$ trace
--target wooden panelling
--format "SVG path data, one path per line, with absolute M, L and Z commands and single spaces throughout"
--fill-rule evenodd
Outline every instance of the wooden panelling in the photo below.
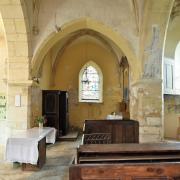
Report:
M 112 144 L 123 143 L 138 143 L 139 141 L 139 124 L 137 121 L 131 120 L 85 120 L 84 131 L 85 136 L 86 136 L 97 133 L 103 133 L 107 134 L 107 133 L 111 134 L 111 141 L 107 141 L 107 142 L 111 142 Z M 86 142 L 84 138 L 84 144 L 88 144 L 90 142 Z M 95 143 L 99 141 L 94 141 L 94 144 L 97 144 Z M 92 142 L 89 144 L 93 144 L 93 140 Z

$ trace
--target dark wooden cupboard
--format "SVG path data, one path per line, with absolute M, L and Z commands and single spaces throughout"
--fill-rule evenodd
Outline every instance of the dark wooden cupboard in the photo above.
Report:
M 45 115 L 47 120 L 46 125 L 46 126 L 51 127 L 55 127 L 57 130 L 57 138 L 63 135 L 67 135 L 66 134 L 68 130 L 68 94 L 66 91 L 52 90 L 43 90 L 42 95 L 43 95 L 42 102 L 42 111 L 43 115 Z

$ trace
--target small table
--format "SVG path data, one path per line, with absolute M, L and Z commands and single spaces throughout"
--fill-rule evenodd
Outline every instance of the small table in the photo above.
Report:
M 26 130 L 24 130 L 13 135 L 11 136 L 13 137 L 8 138 L 6 148 L 6 160 L 10 162 L 17 162 L 22 163 L 22 169 L 25 170 L 37 170 L 41 168 L 44 164 L 46 160 L 46 143 L 55 143 L 56 135 L 56 128 L 46 127 L 41 128 L 35 127 L 34 128 Z

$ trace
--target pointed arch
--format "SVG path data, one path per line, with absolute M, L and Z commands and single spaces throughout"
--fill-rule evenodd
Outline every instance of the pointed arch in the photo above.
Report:
M 103 76 L 102 72 L 100 68 L 95 62 L 91 61 L 89 61 L 82 67 L 79 73 L 79 102 L 88 102 L 101 103 L 103 100 Z
M 129 41 L 124 38 L 123 36 L 118 33 L 115 32 L 110 28 L 101 23 L 94 20 L 90 18 L 81 18 L 83 19 L 74 20 L 62 26 L 60 31 L 56 33 L 56 32 L 51 33 L 43 42 L 36 51 L 33 57 L 31 65 L 32 69 L 32 75 L 35 76 L 37 75 L 44 58 L 47 52 L 56 44 L 71 34 L 84 29 L 89 29 L 99 33 L 103 35 L 107 38 L 119 48 L 120 48 L 127 57 L 129 62 L 130 66 L 136 66 L 138 67 L 134 69 L 141 69 L 140 62 L 138 61 Z M 137 77 L 138 78 L 140 74 L 135 74 L 134 73 L 133 78 Z
M 4 1 L 4 3 L 0 4 L 0 10 L 1 16 L 4 26 L 7 43 L 7 54 L 8 52 L 7 62 L 11 64 L 11 63 L 14 64 L 14 62 L 19 63 L 19 59 L 20 59 L 24 66 L 24 76 L 19 77 L 19 81 L 23 80 L 24 81 L 30 79 L 29 74 L 30 76 L 29 70 L 30 70 L 29 66 L 30 66 L 29 60 L 32 56 L 31 45 L 29 28 L 29 20 L 26 4 L 23 0 L 18 0 L 10 2 L 8 1 Z M 9 81 L 13 81 L 16 79 L 17 81 L 17 77 L 14 76 L 14 72 L 18 72 L 19 70 L 17 67 L 15 70 L 14 66 L 9 65 Z
M 176 93 L 179 94 L 180 94 L 180 71 L 179 73 L 180 65 L 180 41 L 179 41 L 176 46 L 174 59 L 175 61 L 175 85 Z

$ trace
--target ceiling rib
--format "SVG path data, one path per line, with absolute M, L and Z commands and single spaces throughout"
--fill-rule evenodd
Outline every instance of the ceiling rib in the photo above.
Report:
M 67 40 L 61 48 L 57 55 L 53 65 L 52 67 L 52 71 L 55 72 L 58 62 L 58 58 L 59 60 L 67 48 L 72 42 L 81 37 L 85 35 L 89 35 L 97 39 L 108 47 L 111 52 L 113 52 L 113 55 L 114 53 L 116 57 L 118 60 L 118 56 L 113 48 L 104 38 L 99 35 L 98 34 L 97 32 L 87 29 L 83 29 L 85 30 L 81 30 L 77 32 Z

